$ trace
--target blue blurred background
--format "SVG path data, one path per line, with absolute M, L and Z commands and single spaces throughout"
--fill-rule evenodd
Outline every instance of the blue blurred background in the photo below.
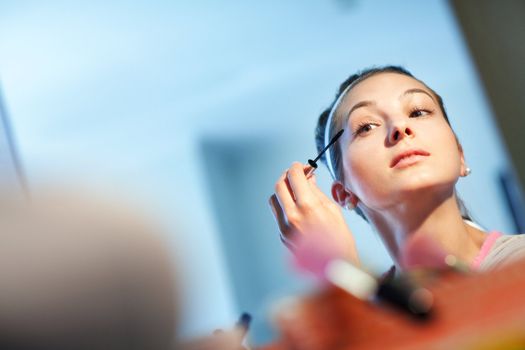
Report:
M 184 302 L 183 331 L 189 336 L 231 326 L 243 310 L 255 315 L 252 337 L 256 343 L 270 340 L 272 332 L 266 317 L 275 299 L 308 289 L 310 282 L 292 271 L 266 201 L 277 178 L 294 160 L 305 161 L 316 153 L 312 135 L 318 114 L 330 103 L 339 84 L 352 72 L 372 65 L 401 64 L 443 96 L 452 123 L 462 143 L 473 175 L 459 181 L 458 189 L 473 214 L 485 228 L 510 232 L 514 230 L 498 180 L 498 174 L 510 166 L 486 97 L 452 10 L 446 1 L 319 0 L 315 1 L 95 1 L 0 1 L 0 83 L 3 103 L 2 174 L 16 186 L 8 137 L 11 137 L 29 188 L 51 178 L 90 186 L 102 192 L 113 191 L 139 199 L 173 229 L 169 240 L 180 262 L 179 282 Z M 378 274 L 390 267 L 390 259 L 376 234 L 354 214 L 346 214 L 365 264 Z M 330 182 L 327 170 L 318 171 L 322 188 L 327 192 Z

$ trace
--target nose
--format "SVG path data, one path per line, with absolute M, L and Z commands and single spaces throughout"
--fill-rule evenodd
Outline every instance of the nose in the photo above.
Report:
M 414 136 L 414 132 L 412 128 L 410 128 L 410 127 L 406 121 L 402 121 L 404 122 L 397 122 L 392 125 L 391 130 L 389 135 L 389 139 L 390 143 L 394 144 L 400 141 L 406 137 L 412 137 Z

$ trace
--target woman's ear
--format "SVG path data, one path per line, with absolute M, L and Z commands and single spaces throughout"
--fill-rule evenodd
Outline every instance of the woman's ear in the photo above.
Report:
M 339 181 L 334 181 L 331 188 L 332 197 L 341 207 L 346 208 L 350 205 L 353 209 L 357 206 L 358 198 L 351 192 Z

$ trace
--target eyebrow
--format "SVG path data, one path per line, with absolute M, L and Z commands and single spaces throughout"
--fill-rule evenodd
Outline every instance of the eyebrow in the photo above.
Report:
M 434 102 L 436 102 L 433 96 L 428 92 L 422 89 L 418 88 L 413 88 L 405 91 L 400 97 L 404 97 L 404 96 L 417 93 L 421 93 L 425 94 L 431 98 Z
M 347 119 L 349 118 L 352 112 L 359 108 L 366 107 L 373 105 L 375 105 L 377 104 L 373 101 L 361 101 L 354 105 L 350 110 L 347 115 Z
M 359 102 L 353 106 L 347 114 L 347 118 L 348 120 L 352 112 L 359 108 L 372 106 L 377 104 L 376 103 L 375 101 L 370 101 L 367 100 Z M 414 88 L 406 90 L 403 94 L 401 94 L 400 98 L 405 97 L 405 96 L 417 93 L 421 93 L 425 94 L 431 98 L 434 102 L 436 102 L 434 98 L 431 94 L 424 90 L 419 88 Z

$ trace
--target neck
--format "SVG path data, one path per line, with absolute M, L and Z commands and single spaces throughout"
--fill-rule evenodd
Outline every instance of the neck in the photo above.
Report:
M 434 193 L 429 193 L 428 198 L 420 193 L 415 194 L 413 198 L 402 201 L 389 208 L 380 212 L 368 211 L 372 223 L 381 235 L 383 240 L 395 262 L 399 266 L 401 249 L 406 245 L 408 239 L 417 235 L 426 235 L 438 244 L 449 254 L 466 263 L 470 264 L 479 252 L 485 238 L 485 233 L 465 223 L 461 216 L 454 191 L 438 196 Z

